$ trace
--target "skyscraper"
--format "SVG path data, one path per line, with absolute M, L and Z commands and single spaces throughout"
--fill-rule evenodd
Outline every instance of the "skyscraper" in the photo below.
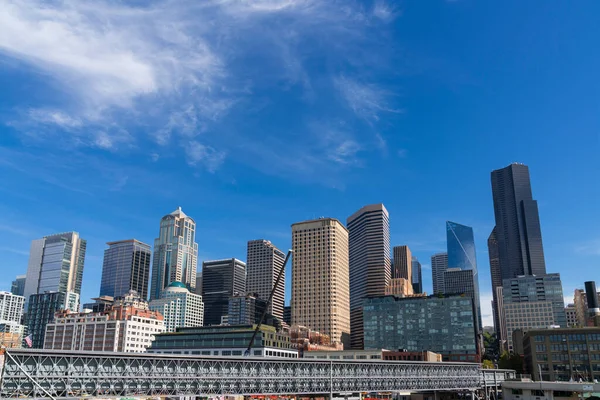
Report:
M 202 274 L 203 288 L 202 299 L 204 302 L 204 325 L 217 325 L 221 324 L 221 319 L 228 314 L 229 298 L 236 294 L 242 294 L 246 293 L 246 264 L 238 259 L 232 258 L 230 259 L 216 260 L 203 262 L 202 269 Z
M 414 293 L 424 293 L 423 287 L 422 272 L 422 268 L 421 264 L 416 257 L 413 256 L 411 261 L 412 271 L 412 284 Z
M 28 332 L 31 336 L 32 343 L 32 347 L 39 349 L 43 348 L 46 329 L 46 325 L 54 321 L 55 313 L 61 310 L 66 310 L 77 311 L 79 300 L 79 294 L 72 292 L 47 292 L 36 294 L 32 294 L 30 298 L 26 321 Z
M 431 257 L 432 278 L 433 284 L 433 290 L 434 294 L 441 294 L 445 293 L 444 284 L 444 273 L 448 266 L 448 253 L 438 253 Z
M 291 299 L 292 315 L 292 325 L 302 325 L 330 336 L 333 343 L 343 343 L 347 349 L 350 344 L 349 276 L 348 231 L 338 220 L 331 218 L 322 218 L 313 220 L 292 224 L 292 241 L 294 253 L 292 265 L 292 295 Z
M 362 306 L 364 298 L 370 296 L 381 296 L 385 294 L 385 288 L 390 280 L 390 248 L 389 215 L 383 204 L 366 205 L 350 216 L 347 220 L 349 243 L 350 318 L 351 349 L 363 349 L 363 317 Z
M 12 281 L 11 288 L 11 293 L 18 296 L 23 296 L 25 287 L 26 275 L 18 275 L 14 281 Z
M 149 245 L 134 239 L 125 240 L 106 243 L 110 247 L 105 250 L 104 254 L 100 292 L 99 296 L 108 296 L 117 297 L 122 296 L 133 290 L 137 292 L 142 298 L 147 299 L 150 270 L 150 266 L 151 250 Z
M 395 246 L 393 249 L 393 259 L 392 278 L 404 278 L 408 280 L 412 285 L 412 254 L 408 246 L 405 245 L 401 246 Z
M 182 282 L 190 291 L 194 292 L 196 281 L 198 246 L 195 240 L 195 232 L 196 226 L 195 221 L 184 213 L 179 206 L 179 208 L 161 219 L 159 236 L 154 243 L 154 254 L 152 266 L 152 281 L 150 297 L 151 300 L 158 298 L 164 289 L 173 281 Z
M 453 280 L 453 287 L 447 288 L 448 283 L 445 279 L 449 276 L 444 274 L 445 293 L 463 293 L 468 294 L 473 297 L 474 304 L 476 308 L 476 324 L 480 332 L 482 327 L 480 300 L 475 245 L 473 231 L 471 227 L 459 224 L 451 221 L 446 222 L 447 239 L 448 269 L 458 269 L 462 271 L 473 271 L 469 274 L 460 274 L 460 278 Z M 460 286 L 455 286 L 461 282 L 466 283 L 462 291 Z M 473 282 L 466 282 L 467 276 Z M 448 291 L 452 288 L 452 292 Z
M 526 165 L 514 163 L 506 167 L 492 172 L 491 179 L 496 227 L 495 227 L 500 267 L 502 279 L 508 279 L 523 275 L 544 275 L 546 271 L 537 203 L 532 197 L 529 170 Z
M 488 238 L 487 245 L 488 243 L 488 252 L 490 267 L 490 271 L 492 286 L 492 309 L 494 321 L 494 326 L 497 338 L 499 339 L 501 344 L 507 340 L 503 336 L 504 329 L 502 328 L 503 324 L 502 311 L 500 307 L 502 300 L 499 295 L 502 289 L 502 274 L 500 267 L 498 244 L 496 236 L 496 228 L 494 228 Z
M 30 296 L 34 294 L 42 294 L 46 292 L 72 292 L 80 295 L 83 273 L 87 241 L 81 239 L 77 232 L 68 232 L 48 236 L 32 241 L 24 291 L 25 302 L 27 310 Z
M 246 266 L 247 270 L 246 289 L 247 293 L 256 293 L 261 300 L 267 301 L 276 282 L 279 273 L 283 267 L 285 259 L 284 253 L 277 248 L 269 241 L 261 239 L 249 241 L 247 245 L 247 255 Z M 283 319 L 285 287 L 285 271 L 273 296 L 272 302 L 267 311 L 282 321 Z

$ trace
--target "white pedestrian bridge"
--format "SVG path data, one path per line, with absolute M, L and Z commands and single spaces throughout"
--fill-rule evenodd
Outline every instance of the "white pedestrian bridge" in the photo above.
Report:
M 387 361 L 377 360 L 319 360 L 242 357 L 222 357 L 149 354 L 58 351 L 53 350 L 7 349 L 0 360 L 0 398 L 53 398 L 159 396 L 180 397 L 238 395 L 324 395 L 333 397 L 342 393 L 431 391 L 476 391 L 494 386 L 498 388 L 503 381 L 514 377 L 514 370 L 482 370 L 479 364 L 468 363 Z

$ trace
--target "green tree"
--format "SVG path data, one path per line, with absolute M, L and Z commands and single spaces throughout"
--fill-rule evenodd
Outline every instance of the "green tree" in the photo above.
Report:
M 500 357 L 498 364 L 500 369 L 511 369 L 516 371 L 516 373 L 521 374 L 523 373 L 523 361 L 522 357 L 516 354 L 510 354 L 505 350 Z
M 484 359 L 482 362 L 482 368 L 485 369 L 494 369 L 494 365 L 492 361 L 488 359 Z

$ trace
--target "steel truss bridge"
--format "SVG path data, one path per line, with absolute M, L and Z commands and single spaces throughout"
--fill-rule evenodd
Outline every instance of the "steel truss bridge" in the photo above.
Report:
M 0 363 L 0 398 L 67 398 L 87 396 L 95 397 L 150 396 L 188 397 L 203 396 L 213 397 L 227 395 L 322 395 L 333 396 L 340 393 L 430 391 L 479 391 L 493 386 L 497 389 L 504 380 L 510 378 L 514 371 L 500 370 L 480 370 L 480 364 L 351 360 L 346 361 L 266 358 L 228 358 L 151 354 L 84 352 L 21 349 L 6 351 Z

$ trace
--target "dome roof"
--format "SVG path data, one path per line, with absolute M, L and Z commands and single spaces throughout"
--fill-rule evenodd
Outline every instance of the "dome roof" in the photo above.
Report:
M 187 289 L 186 285 L 184 283 L 177 281 L 172 281 L 168 286 L 168 288 L 182 288 Z

